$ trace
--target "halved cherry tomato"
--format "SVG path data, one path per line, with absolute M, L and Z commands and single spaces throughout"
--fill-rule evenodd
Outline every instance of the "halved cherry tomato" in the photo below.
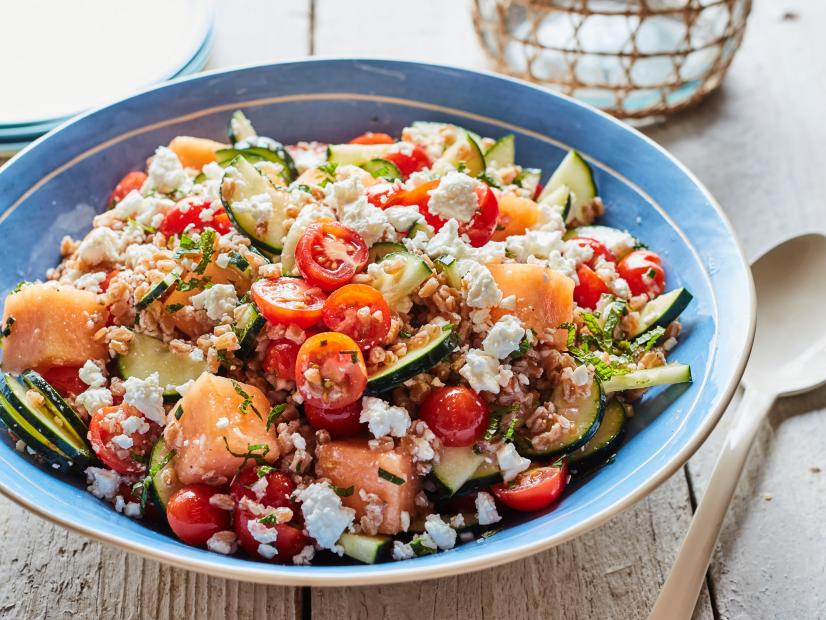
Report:
M 269 345 L 263 361 L 263 367 L 266 372 L 273 373 L 280 378 L 284 379 L 293 380 L 295 375 L 295 364 L 297 355 L 300 345 L 286 338 L 273 340 Z
M 419 417 L 426 422 L 435 435 L 440 438 L 445 446 L 454 447 L 469 446 L 481 438 L 488 423 L 489 415 L 487 405 L 473 390 L 462 386 L 444 386 L 431 391 L 420 406 Z
M 64 398 L 70 395 L 74 397 L 85 391 L 89 387 L 79 378 L 79 367 L 71 366 L 55 366 L 49 368 L 37 370 L 46 381 Z
M 279 471 L 273 471 L 270 466 L 249 465 L 237 473 L 230 486 L 230 494 L 237 503 L 243 496 L 270 508 L 287 507 L 297 511 L 297 505 L 289 498 L 295 489 L 295 485 L 287 474 Z M 266 480 L 266 484 L 261 483 L 262 479 Z M 260 490 L 260 498 L 256 490 Z
M 147 178 L 147 174 L 141 171 L 131 171 L 122 178 L 111 193 L 108 204 L 113 206 L 120 201 L 129 193 L 134 190 L 140 190 Z
M 250 523 L 261 518 L 238 506 L 234 512 L 235 530 L 239 545 L 253 558 L 278 563 L 289 563 L 295 555 L 299 554 L 311 541 L 300 528 L 285 524 L 277 524 L 263 527 L 275 529 L 275 541 L 269 544 L 275 547 L 277 553 L 272 557 L 262 554 L 260 550 L 262 543 L 255 539 L 250 529 Z
M 147 419 L 136 409 L 128 405 L 106 406 L 93 412 L 88 433 L 88 438 L 92 448 L 100 460 L 111 469 L 122 474 L 143 474 L 147 468 L 141 458 L 151 449 L 160 433 L 160 427 L 155 423 Z M 136 416 L 147 425 L 131 433 L 125 434 L 121 425 L 125 420 Z M 142 434 L 139 430 L 146 430 Z
M 297 356 L 295 377 L 297 389 L 307 404 L 327 408 L 342 408 L 360 399 L 367 384 L 367 372 L 363 357 L 356 342 L 348 336 L 335 332 L 323 332 L 310 337 L 302 345 Z
M 188 544 L 198 546 L 204 545 L 212 535 L 218 532 L 230 529 L 230 512 L 212 505 L 209 501 L 213 495 L 223 492 L 221 489 L 203 484 L 193 484 L 181 488 L 170 497 L 166 510 L 167 520 L 172 531 L 179 539 Z
M 333 290 L 349 282 L 353 276 L 364 268 L 368 260 L 368 248 L 364 240 L 357 231 L 336 222 L 318 222 L 308 226 L 298 241 L 295 252 L 296 265 L 301 273 L 308 282 L 325 290 Z
M 615 262 L 616 260 L 612 252 L 602 243 L 594 239 L 586 237 L 575 237 L 575 238 L 570 239 L 581 247 L 590 247 L 593 251 L 593 256 L 587 263 L 591 268 L 595 267 L 597 257 L 602 256 L 606 261 Z
M 577 267 L 576 271 L 579 281 L 575 288 L 573 293 L 574 299 L 578 305 L 585 308 L 594 309 L 599 301 L 601 295 L 611 293 L 610 289 L 588 265 L 582 264 Z
M 170 236 L 183 233 L 191 224 L 191 230 L 200 231 L 206 228 L 212 228 L 221 234 L 227 234 L 232 227 L 228 216 L 222 206 L 216 206 L 211 218 L 206 220 L 201 218 L 201 213 L 212 207 L 212 201 L 200 196 L 189 196 L 182 199 L 169 211 L 160 225 L 158 230 L 166 236 Z
M 101 291 L 105 293 L 108 289 L 111 283 L 111 281 L 121 270 L 116 269 L 108 272 L 104 278 L 99 285 Z
M 648 250 L 636 250 L 624 257 L 617 265 L 617 271 L 620 277 L 626 280 L 633 295 L 648 294 L 651 298 L 660 295 L 664 289 L 665 281 L 665 272 L 662 266 L 662 258 L 657 254 Z
M 268 321 L 283 324 L 294 324 L 302 328 L 306 328 L 316 324 L 321 318 L 326 297 L 320 289 L 299 278 L 282 277 L 275 279 L 260 279 L 252 284 L 251 293 L 257 307 Z
M 560 497 L 567 484 L 568 474 L 568 468 L 567 461 L 563 461 L 559 466 L 535 467 L 522 472 L 513 481 L 500 483 L 490 488 L 498 500 L 510 508 L 520 511 L 537 511 L 549 506 Z
M 372 145 L 377 144 L 392 144 L 396 142 L 393 137 L 386 133 L 368 131 L 350 140 L 350 144 Z
M 383 158 L 395 164 L 405 179 L 412 173 L 429 167 L 432 163 L 429 157 L 424 149 L 417 145 L 412 146 L 404 145 L 399 151 L 388 153 Z
M 379 291 L 371 286 L 360 284 L 348 284 L 333 292 L 326 301 L 323 312 L 323 321 L 330 330 L 345 334 L 352 338 L 363 351 L 383 342 L 390 329 L 391 315 L 389 305 Z
M 362 408 L 361 404 L 358 400 L 344 407 L 333 409 L 319 407 L 308 403 L 304 404 L 304 414 L 307 420 L 313 428 L 327 430 L 332 438 L 336 439 L 350 437 L 358 434 L 364 430 L 365 425 L 359 422 L 360 415 Z

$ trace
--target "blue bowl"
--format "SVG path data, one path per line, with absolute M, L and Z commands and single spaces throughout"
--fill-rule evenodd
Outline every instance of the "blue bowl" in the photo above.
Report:
M 449 121 L 489 137 L 515 133 L 519 163 L 551 171 L 571 147 L 589 159 L 607 209 L 606 224 L 626 228 L 663 256 L 670 287 L 686 286 L 696 298 L 684 314 L 684 334 L 673 358 L 692 364 L 693 384 L 648 391 L 631 421 L 626 442 L 613 462 L 572 487 L 552 510 L 515 521 L 490 538 L 428 557 L 380 565 L 277 566 L 215 554 L 180 543 L 171 535 L 120 515 L 85 491 L 83 483 L 37 466 L 6 441 L 0 442 L 0 491 L 41 516 L 89 536 L 177 566 L 237 579 L 295 585 L 358 585 L 431 578 L 489 567 L 525 556 L 578 536 L 642 499 L 686 462 L 713 428 L 738 384 L 751 344 L 754 326 L 754 298 L 750 272 L 727 220 L 711 196 L 687 170 L 659 146 L 627 126 L 583 104 L 515 80 L 448 67 L 383 60 L 312 60 L 205 74 L 160 86 L 75 119 L 33 143 L 0 170 L 0 291 L 4 296 L 21 279 L 38 279 L 60 260 L 59 247 L 62 236 L 80 237 L 90 228 L 92 216 L 103 209 L 110 190 L 125 172 L 142 166 L 157 146 L 180 134 L 223 139 L 229 113 L 243 107 L 262 133 L 288 143 L 304 139 L 339 143 L 367 130 L 395 133 L 414 120 Z

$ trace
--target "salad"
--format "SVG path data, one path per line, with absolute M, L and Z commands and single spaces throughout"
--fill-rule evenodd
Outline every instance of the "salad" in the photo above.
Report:
M 686 289 L 667 290 L 663 259 L 627 232 L 595 223 L 604 211 L 590 166 L 573 150 L 544 181 L 542 171 L 516 164 L 514 135 L 491 139 L 451 124 L 416 121 L 397 137 L 369 131 L 345 144 L 302 142 L 287 146 L 259 134 L 240 110 L 230 118 L 228 143 L 180 135 L 154 152 L 146 167 L 123 176 L 83 239 L 63 238 L 60 263 L 37 282 L 21 282 L 5 299 L 2 321 L 3 349 L 0 416 L 19 451 L 61 472 L 84 476 L 89 491 L 125 516 L 165 525 L 184 543 L 267 562 L 302 564 L 347 560 L 369 563 L 414 558 L 492 535 L 516 513 L 549 510 L 573 477 L 603 463 L 617 450 L 634 401 L 647 387 L 691 381 L 688 365 L 665 361 L 680 332 L 679 315 L 692 298 Z

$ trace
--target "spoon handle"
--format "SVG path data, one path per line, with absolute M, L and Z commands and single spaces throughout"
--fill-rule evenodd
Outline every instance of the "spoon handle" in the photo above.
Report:
M 675 562 L 650 615 L 648 620 L 689 620 L 694 609 L 723 521 L 743 468 L 751 445 L 763 419 L 775 400 L 775 395 L 764 393 L 751 387 L 746 387 L 720 455 L 716 463 L 706 490 L 699 504 Z

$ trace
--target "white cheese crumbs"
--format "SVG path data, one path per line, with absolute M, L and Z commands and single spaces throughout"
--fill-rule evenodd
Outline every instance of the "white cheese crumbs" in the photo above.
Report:
M 578 387 L 582 387 L 591 382 L 591 377 L 587 367 L 583 365 L 579 365 L 571 374 L 571 379 L 574 384 Z
M 231 255 L 227 253 L 219 253 L 215 260 L 216 265 L 220 268 L 225 269 L 230 265 Z
M 354 522 L 355 510 L 342 506 L 341 499 L 329 485 L 322 483 L 314 483 L 296 493 L 296 497 L 301 503 L 301 508 L 305 521 L 305 526 L 310 536 L 314 538 L 320 547 L 331 550 L 342 556 L 343 551 L 337 542 L 342 533 Z
M 468 222 L 472 219 L 478 208 L 478 199 L 475 191 L 480 183 L 462 172 L 451 171 L 441 179 L 438 186 L 430 192 L 430 198 L 428 204 L 428 211 L 444 219 L 455 219 L 459 222 Z
M 92 266 L 104 263 L 112 263 L 118 260 L 120 240 L 118 234 L 109 228 L 105 227 L 99 227 L 93 229 L 80 244 L 77 250 L 77 255 L 80 262 L 86 265 Z
M 408 231 L 415 224 L 424 219 L 419 211 L 418 207 L 414 205 L 408 206 L 395 206 L 385 209 L 384 213 L 391 225 L 398 231 Z
M 340 209 L 339 216 L 340 222 L 353 229 L 360 234 L 368 246 L 371 246 L 388 234 L 396 234 L 383 210 L 369 203 L 366 196 L 361 195 L 355 201 L 344 204 Z M 362 187 L 356 178 L 331 185 L 339 185 L 343 183 L 354 183 Z
M 449 255 L 459 258 L 463 257 L 467 252 L 467 245 L 459 238 L 458 229 L 458 222 L 454 219 L 449 219 L 442 227 L 432 238 L 426 241 L 425 252 L 432 257 L 435 258 L 445 255 Z
M 78 373 L 79 378 L 87 385 L 91 387 L 103 387 L 106 383 L 106 379 L 102 373 L 100 368 L 93 360 L 87 360 L 79 370 Z
M 120 448 L 125 449 L 130 449 L 133 445 L 133 441 L 130 436 L 124 434 L 120 434 L 112 437 L 111 442 Z
M 175 389 L 181 397 L 185 396 L 195 383 L 195 382 L 192 378 L 183 384 L 176 387 Z M 196 350 L 200 352 L 199 348 L 194 350 Z M 190 358 L 192 357 L 190 352 Z
M 269 544 L 262 543 L 258 545 L 257 551 L 259 555 L 266 559 L 271 559 L 275 557 L 278 552 L 276 547 Z
M 171 150 L 164 146 L 160 146 L 155 152 L 148 169 L 148 176 L 146 185 L 163 193 L 170 193 L 186 185 L 190 181 L 177 155 Z
M 463 272 L 462 281 L 467 285 L 467 295 L 466 299 L 468 306 L 475 308 L 488 308 L 496 306 L 502 301 L 502 294 L 488 268 L 478 262 L 468 259 L 462 259 L 457 266 L 459 273 Z
M 106 278 L 106 273 L 102 272 L 93 272 L 84 274 L 75 280 L 73 284 L 75 288 L 94 293 L 100 293 L 101 291 L 100 285 Z
M 530 460 L 519 455 L 512 443 L 505 443 L 497 450 L 496 455 L 499 467 L 502 473 L 503 481 L 508 482 L 513 479 L 520 473 L 528 468 L 532 464 Z
M 438 514 L 429 514 L 425 521 L 425 529 L 439 549 L 450 549 L 455 546 L 457 535 L 456 531 L 448 524 L 444 522 Z
M 235 553 L 238 547 L 236 534 L 233 531 L 225 530 L 214 533 L 207 541 L 207 546 L 208 550 L 225 555 L 230 555 Z
M 588 245 L 581 245 L 574 241 L 564 241 L 563 246 L 562 255 L 573 261 L 576 266 L 589 261 L 593 258 L 593 248 Z
M 77 396 L 75 400 L 76 404 L 82 406 L 90 415 L 102 407 L 113 405 L 113 397 L 111 391 L 105 387 L 93 388 L 91 387 Z
M 88 467 L 85 471 L 88 485 L 86 489 L 96 497 L 110 501 L 114 499 L 120 485 L 121 479 L 120 475 L 112 470 L 94 467 Z
M 277 539 L 277 529 L 260 522 L 259 520 L 256 519 L 247 521 L 247 529 L 255 541 L 262 544 L 269 544 L 274 543 Z
M 292 561 L 294 565 L 310 565 L 313 558 L 315 554 L 315 548 L 311 545 L 306 545 L 299 553 L 292 557 Z
M 414 558 L 416 555 L 409 543 L 404 543 L 398 540 L 394 540 L 393 544 L 392 557 L 395 561 L 400 561 Z
M 204 353 L 201 349 L 195 348 L 190 351 L 188 356 L 192 361 L 199 362 L 204 360 Z
M 123 260 L 126 266 L 132 269 L 136 268 L 141 262 L 151 260 L 158 248 L 153 245 L 147 244 L 134 244 L 129 246 L 124 250 Z
M 509 310 L 516 310 L 516 296 L 517 295 L 513 294 L 503 298 L 499 305 L 502 309 Z
M 142 434 L 146 434 L 151 428 L 148 422 L 143 417 L 134 415 L 127 417 L 121 421 L 121 428 L 124 434 L 130 435 L 135 433 Z
M 411 423 L 409 413 L 402 407 L 393 406 L 379 398 L 366 396 L 362 400 L 362 409 L 359 419 L 362 423 L 366 422 L 371 433 L 377 438 L 389 435 L 396 437 L 404 437 Z
M 477 392 L 488 391 L 498 395 L 500 389 L 500 382 L 504 377 L 501 371 L 500 364 L 496 358 L 478 349 L 472 349 L 465 355 L 465 365 L 459 370 L 459 374 L 467 380 L 473 390 Z
M 291 437 L 293 445 L 297 450 L 306 450 L 306 441 L 303 436 L 298 433 L 293 433 Z
M 246 215 L 252 218 L 258 226 L 262 225 L 270 220 L 273 214 L 273 205 L 272 200 L 269 194 L 264 193 L 255 195 L 249 198 L 236 202 L 232 204 L 232 211 L 240 215 Z
M 263 498 L 267 491 L 268 487 L 268 479 L 266 476 L 262 476 L 254 483 L 250 487 L 257 499 Z
M 211 320 L 216 321 L 220 320 L 223 316 L 232 314 L 235 307 L 238 303 L 238 300 L 234 286 L 230 284 L 216 284 L 211 287 L 194 296 L 190 300 L 194 308 L 206 310 L 207 315 Z
M 486 492 L 479 492 L 475 500 L 475 505 L 477 512 L 478 521 L 480 525 L 488 525 L 500 521 L 502 517 L 498 513 L 493 496 Z
M 123 508 L 123 514 L 128 517 L 135 519 L 139 519 L 142 518 L 143 514 L 140 504 L 136 502 L 127 502 Z
M 517 260 L 524 262 L 531 256 L 536 258 L 547 259 L 555 252 L 560 256 L 565 246 L 562 240 L 562 234 L 558 231 L 551 232 L 535 230 L 527 230 L 524 235 L 517 235 L 508 237 L 506 241 L 507 249 Z
M 410 524 L 410 514 L 406 511 L 400 511 L 400 520 L 401 526 L 403 531 L 407 532 L 409 528 Z
M 215 428 L 221 429 L 225 428 L 230 425 L 229 424 L 229 419 L 226 417 L 220 417 L 216 422 L 215 426 L 217 427 Z
M 512 315 L 504 315 L 495 323 L 482 343 L 483 350 L 490 355 L 499 359 L 504 359 L 513 352 L 519 350 L 520 344 L 525 336 L 526 332 L 519 319 Z
M 144 380 L 134 377 L 130 377 L 122 384 L 125 390 L 124 397 L 124 402 L 135 407 L 148 419 L 160 425 L 165 425 L 165 411 L 163 405 L 163 388 L 159 384 L 159 375 L 155 371 Z

